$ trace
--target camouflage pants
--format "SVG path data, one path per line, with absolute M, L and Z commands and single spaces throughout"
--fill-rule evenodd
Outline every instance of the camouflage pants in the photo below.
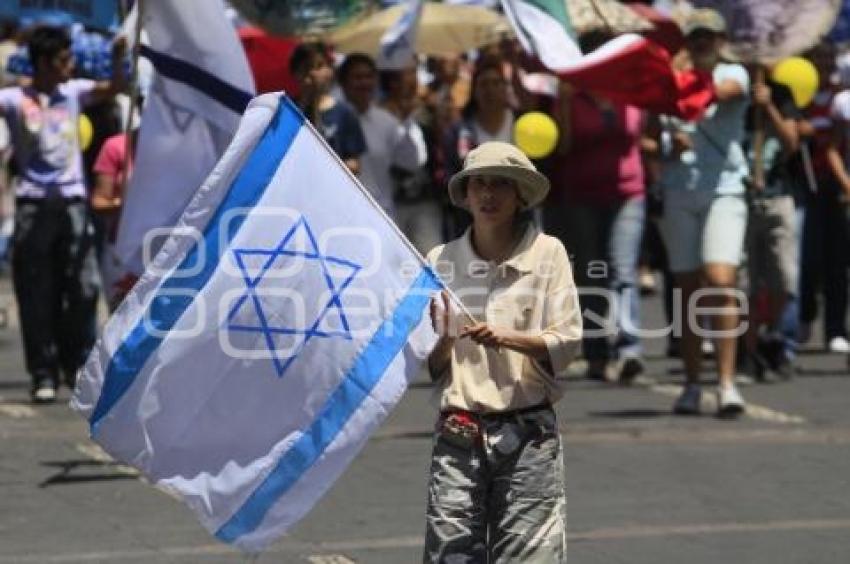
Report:
M 450 441 L 438 430 L 435 437 L 428 491 L 427 524 L 424 557 L 425 563 L 468 564 L 523 563 L 557 564 L 566 562 L 566 503 L 563 462 L 560 440 L 551 408 L 509 418 L 485 416 L 481 418 L 482 440 L 467 449 Z

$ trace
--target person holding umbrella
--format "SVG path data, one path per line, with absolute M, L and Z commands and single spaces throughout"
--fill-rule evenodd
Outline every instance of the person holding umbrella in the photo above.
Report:
M 751 94 L 753 103 L 746 116 L 748 136 L 746 144 L 753 167 L 763 166 L 764 176 L 750 184 L 749 211 L 746 245 L 750 293 L 752 304 L 749 327 L 745 340 L 752 376 L 759 381 L 765 381 L 769 372 L 774 372 L 783 379 L 789 379 L 794 371 L 781 330 L 782 314 L 788 302 L 797 298 L 798 260 L 794 195 L 794 180 L 791 175 L 789 161 L 799 148 L 798 122 L 802 117 L 787 86 L 764 78 L 765 69 L 753 64 L 750 74 L 756 77 Z M 759 148 L 755 142 L 757 135 L 763 135 Z

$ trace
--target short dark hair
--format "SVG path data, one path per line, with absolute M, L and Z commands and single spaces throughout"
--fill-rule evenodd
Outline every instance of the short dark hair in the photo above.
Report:
M 354 68 L 358 65 L 365 65 L 369 67 L 372 72 L 377 72 L 376 62 L 369 55 L 362 53 L 353 53 L 348 55 L 339 67 L 337 71 L 337 78 L 339 83 L 344 85 L 348 77 Z
M 469 98 L 466 104 L 462 110 L 462 115 L 464 119 L 472 119 L 478 111 L 477 101 L 475 99 L 477 91 L 477 83 L 479 78 L 487 72 L 495 72 L 504 78 L 503 60 L 499 57 L 493 56 L 485 56 L 476 62 L 471 80 L 471 89 Z
M 379 75 L 379 86 L 382 92 L 387 93 L 397 84 L 401 83 L 405 70 L 393 69 L 381 71 Z
M 292 53 L 289 63 L 289 70 L 291 74 L 297 76 L 309 69 L 316 57 L 322 57 L 326 62 L 330 63 L 330 57 L 326 45 L 322 42 L 314 41 L 299 44 Z
M 28 42 L 29 57 L 34 71 L 37 70 L 39 63 L 42 58 L 52 59 L 57 56 L 60 52 L 71 47 L 72 43 L 71 39 L 67 32 L 61 27 L 49 26 L 39 26 L 31 32 Z

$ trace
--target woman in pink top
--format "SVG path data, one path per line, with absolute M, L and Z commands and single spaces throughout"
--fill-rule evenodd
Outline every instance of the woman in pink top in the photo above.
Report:
M 544 227 L 547 232 L 559 238 L 571 251 L 583 312 L 592 312 L 585 319 L 584 355 L 588 362 L 588 378 L 629 382 L 644 371 L 641 345 L 637 333 L 639 325 L 639 293 L 637 287 L 637 264 L 645 217 L 644 195 L 645 191 L 641 154 L 643 115 L 637 108 L 615 104 L 587 92 L 576 91 L 568 84 L 562 83 L 553 111 L 560 130 L 559 145 L 552 160 L 550 172 L 552 191 L 544 208 Z
M 95 183 L 91 196 L 91 204 L 96 231 L 98 259 L 104 284 L 104 293 L 111 312 L 115 309 L 135 282 L 135 277 L 126 277 L 119 280 L 115 280 L 112 256 L 125 190 L 133 169 L 133 154 L 127 155 L 128 144 L 126 132 L 109 137 L 103 144 L 94 165 Z M 131 152 L 136 145 L 138 134 L 138 126 L 130 132 L 130 146 Z
M 95 162 L 93 169 L 95 173 L 95 184 L 91 198 L 92 209 L 103 227 L 106 241 L 114 242 L 117 223 L 123 200 L 123 193 L 126 186 L 126 180 L 132 172 L 132 157 L 125 165 L 127 148 L 127 133 L 121 133 L 109 137 L 104 143 Z M 138 130 L 131 132 L 133 145 Z

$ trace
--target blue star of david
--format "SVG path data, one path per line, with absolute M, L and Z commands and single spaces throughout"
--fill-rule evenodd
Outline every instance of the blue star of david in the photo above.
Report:
M 282 376 L 312 338 L 352 338 L 349 325 L 340 297 L 360 270 L 361 266 L 341 258 L 324 255 L 320 252 L 314 235 L 307 220 L 302 216 L 287 232 L 276 247 L 271 249 L 257 249 L 241 248 L 232 250 L 246 286 L 246 292 L 236 302 L 229 312 L 227 320 L 227 330 L 238 332 L 259 333 L 263 335 L 278 376 Z M 295 327 L 290 325 L 286 315 L 277 323 L 272 323 L 268 314 L 268 304 L 264 305 L 257 293 L 258 286 L 272 269 L 273 265 L 282 263 L 279 259 L 301 257 L 306 267 L 312 261 L 321 268 L 322 277 L 331 295 L 310 327 Z M 301 337 L 290 354 L 281 354 L 274 342 L 275 335 L 286 335 Z M 234 319 L 244 306 L 253 308 L 256 324 L 235 323 Z M 341 330 L 319 330 L 320 325 L 331 313 L 337 316 Z M 303 230 L 308 249 L 304 250 L 294 250 L 290 248 L 299 229 Z M 249 258 L 260 259 L 259 274 L 252 276 L 246 263 Z M 341 280 L 335 280 L 328 270 L 329 263 L 346 273 Z

